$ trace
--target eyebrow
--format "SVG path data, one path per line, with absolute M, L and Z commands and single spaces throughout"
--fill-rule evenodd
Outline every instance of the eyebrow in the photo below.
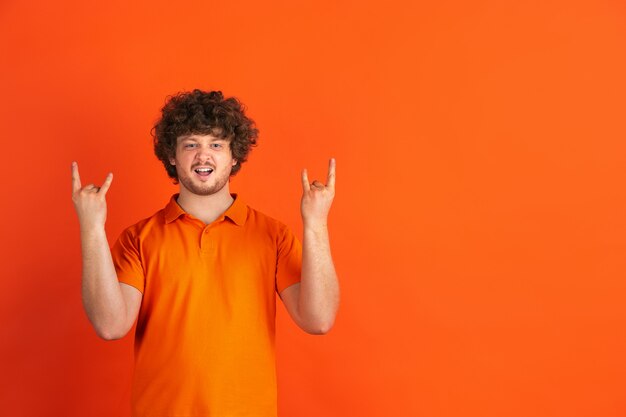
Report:
M 180 140 L 181 142 L 186 141 L 197 141 L 196 136 L 197 135 L 190 135 L 192 136 L 187 136 L 180 138 Z M 212 142 L 221 141 L 226 141 L 226 138 L 213 137 Z

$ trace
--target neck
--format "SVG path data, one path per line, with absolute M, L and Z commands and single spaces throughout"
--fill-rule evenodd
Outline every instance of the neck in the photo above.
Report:
M 181 185 L 179 187 L 179 194 L 177 202 L 185 212 L 201 220 L 206 224 L 213 222 L 231 206 L 234 200 L 230 193 L 227 185 L 215 194 L 205 196 L 194 194 Z

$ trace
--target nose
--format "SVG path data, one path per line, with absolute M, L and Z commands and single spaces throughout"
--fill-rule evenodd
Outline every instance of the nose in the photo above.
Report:
M 196 155 L 196 160 L 197 160 L 203 163 L 207 161 L 213 160 L 212 159 L 212 154 L 210 148 L 210 146 L 199 146 Z

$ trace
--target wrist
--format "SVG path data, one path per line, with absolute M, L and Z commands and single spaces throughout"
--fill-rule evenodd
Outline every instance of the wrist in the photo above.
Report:
M 85 224 L 81 223 L 80 226 L 80 232 L 82 236 L 90 236 L 106 234 L 104 224 Z
M 328 227 L 327 222 L 326 220 L 317 220 L 313 221 L 309 220 L 304 220 L 303 222 L 303 226 L 304 230 L 321 231 L 326 231 Z

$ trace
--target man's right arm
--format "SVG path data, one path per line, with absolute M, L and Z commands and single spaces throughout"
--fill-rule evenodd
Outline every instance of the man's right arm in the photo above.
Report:
M 82 264 L 82 299 L 86 313 L 98 336 L 106 340 L 115 340 L 124 337 L 132 327 L 137 317 L 142 299 L 142 294 L 138 289 L 118 281 L 116 273 L 104 228 L 96 228 L 91 230 L 81 230 Z
M 82 259 L 82 296 L 83 304 L 89 320 L 100 337 L 106 340 L 113 340 L 121 338 L 129 331 L 137 316 L 141 300 L 141 293 L 136 289 L 119 282 L 116 273 L 105 231 L 106 211 L 106 205 L 105 196 L 112 181 L 112 173 L 108 174 L 101 188 L 92 184 L 82 187 L 77 165 L 74 161 L 72 165 L 72 197 L 80 224 Z

